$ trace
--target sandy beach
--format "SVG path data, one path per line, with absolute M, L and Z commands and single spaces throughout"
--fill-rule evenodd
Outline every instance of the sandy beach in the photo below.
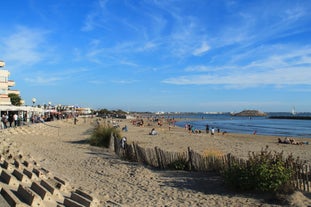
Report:
M 136 163 L 132 163 L 121 160 L 114 154 L 112 150 L 89 146 L 85 141 L 89 137 L 95 122 L 95 118 L 91 119 L 80 118 L 77 124 L 73 125 L 73 120 L 65 120 L 1 130 L 0 139 L 10 140 L 24 155 L 33 159 L 41 166 L 49 170 L 52 174 L 65 180 L 74 188 L 78 188 L 95 196 L 100 202 L 100 206 L 284 206 L 267 199 L 267 195 L 249 194 L 245 193 L 241 194 L 230 190 L 223 186 L 222 180 L 216 174 L 176 171 L 162 171 L 142 166 Z M 242 158 L 246 158 L 249 151 L 257 152 L 268 145 L 270 150 L 283 151 L 286 155 L 291 154 L 311 163 L 311 145 L 289 145 L 277 143 L 277 137 L 269 136 L 230 134 L 218 134 L 212 135 L 203 133 L 199 134 L 189 134 L 185 129 L 166 125 L 158 127 L 156 123 L 145 121 L 145 125 L 140 127 L 134 125 L 128 120 L 116 120 L 120 127 L 127 125 L 128 131 L 121 134 L 127 137 L 128 143 L 135 142 L 142 146 L 152 148 L 156 146 L 169 151 L 185 151 L 189 147 L 200 153 L 211 151 L 224 154 L 229 153 Z M 310 193 L 297 192 L 288 199 L 289 206 L 311 206 Z M 153 126 L 159 134 L 155 136 L 148 135 Z M 296 141 L 309 141 L 309 139 L 296 139 Z

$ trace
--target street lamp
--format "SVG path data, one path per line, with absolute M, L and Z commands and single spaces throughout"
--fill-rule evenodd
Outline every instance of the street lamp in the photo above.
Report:
M 51 102 L 49 100 L 48 104 L 49 116 L 48 118 L 51 122 L 51 110 L 50 105 L 51 107 Z
M 33 108 L 35 103 L 36 102 L 36 98 L 32 98 Z
M 34 107 L 36 100 L 36 98 L 32 98 L 32 104 L 33 102 L 32 108 L 33 106 L 32 118 L 33 123 L 34 121 Z

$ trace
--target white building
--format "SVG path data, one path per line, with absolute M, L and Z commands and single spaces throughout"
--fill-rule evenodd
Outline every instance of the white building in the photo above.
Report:
M 43 110 L 40 108 L 28 106 L 16 106 L 12 105 L 10 98 L 8 95 L 13 93 L 14 94 L 20 95 L 20 91 L 16 90 L 12 90 L 9 88 L 15 86 L 15 82 L 9 79 L 10 72 L 7 70 L 3 69 L 5 65 L 5 62 L 0 60 L 0 110 L 1 116 L 5 114 L 10 115 L 17 114 L 24 118 L 26 120 L 24 121 L 29 121 L 30 117 L 35 114 L 38 115 L 43 113 Z M 24 102 L 22 99 L 21 101 L 22 105 Z

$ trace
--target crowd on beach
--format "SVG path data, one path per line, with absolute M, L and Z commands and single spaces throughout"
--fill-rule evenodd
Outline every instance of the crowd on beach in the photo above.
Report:
M 280 138 L 278 138 L 278 143 L 283 144 L 287 144 L 298 145 L 309 144 L 309 142 L 298 142 L 293 138 L 284 137 L 286 138 L 283 140 Z
M 150 132 L 149 131 L 149 135 L 158 135 L 158 133 L 154 127 L 155 122 L 158 127 L 162 127 L 164 123 L 165 124 L 168 125 L 169 129 L 170 130 L 172 126 L 175 127 L 176 120 L 174 118 L 156 117 L 138 117 L 130 122 L 134 125 L 139 127 L 144 126 L 152 126 L 152 128 Z M 291 138 L 285 137 L 284 139 L 278 138 L 278 139 L 277 143 L 284 144 L 298 145 L 302 145 L 309 144 L 309 142 L 305 141 L 297 141 L 293 138 Z M 218 134 L 226 135 L 227 131 L 222 131 L 218 128 L 212 127 L 207 124 L 205 127 L 205 133 L 213 136 L 217 133 Z M 204 130 L 199 129 L 195 128 L 192 124 L 186 123 L 184 127 L 186 131 L 190 134 L 200 134 L 204 133 Z M 122 129 L 123 131 L 127 131 L 127 127 L 126 125 L 126 130 Z M 256 131 L 254 131 L 253 135 L 256 135 Z
M 132 120 L 131 123 L 135 126 L 141 127 L 142 126 L 154 126 L 155 122 L 158 127 L 162 127 L 165 123 L 165 126 L 168 126 L 168 129 L 171 130 L 171 128 L 176 126 L 176 122 L 175 118 L 170 118 L 162 117 L 154 116 L 156 117 L 150 116 L 152 117 L 136 117 L 136 119 Z M 204 133 L 204 130 L 199 129 L 194 127 L 194 126 L 189 123 L 186 123 L 184 127 L 186 131 L 190 134 L 199 134 Z M 224 135 L 228 132 L 226 131 L 221 131 L 219 128 L 211 127 L 207 124 L 205 129 L 205 133 L 213 135 L 221 133 Z M 156 135 L 159 133 L 153 127 L 149 134 L 150 135 Z
M 75 125 L 78 120 L 76 115 L 71 113 L 61 113 L 63 114 L 58 113 L 52 114 L 54 113 L 49 113 L 38 115 L 33 115 L 27 119 L 26 120 L 27 115 L 25 116 L 24 116 L 21 114 L 13 113 L 7 114 L 8 113 L 3 113 L 1 117 L 1 123 L 0 128 L 3 129 L 14 127 L 22 126 L 28 123 L 34 124 L 35 123 L 42 123 L 51 121 L 56 120 L 65 119 L 74 118 Z

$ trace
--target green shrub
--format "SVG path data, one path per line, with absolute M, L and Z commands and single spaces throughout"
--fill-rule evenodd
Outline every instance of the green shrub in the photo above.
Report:
M 224 170 L 223 175 L 226 183 L 230 186 L 236 189 L 243 190 L 254 190 L 262 192 L 284 192 L 284 187 L 289 190 L 292 189 L 290 181 L 293 171 L 291 168 L 286 167 L 286 162 L 290 159 L 288 158 L 287 160 L 283 159 L 283 153 L 269 152 L 267 148 L 259 153 L 250 153 L 249 158 L 246 163 L 242 164 L 237 162 L 233 163 L 230 167 Z
M 121 136 L 120 131 L 116 128 L 108 126 L 104 126 L 100 125 L 95 127 L 89 140 L 89 143 L 94 146 L 106 147 L 107 148 L 110 146 L 111 136 L 112 135 L 118 138 L 122 137 Z
M 186 159 L 181 157 L 179 158 L 168 165 L 168 168 L 174 170 L 188 170 L 188 163 Z

